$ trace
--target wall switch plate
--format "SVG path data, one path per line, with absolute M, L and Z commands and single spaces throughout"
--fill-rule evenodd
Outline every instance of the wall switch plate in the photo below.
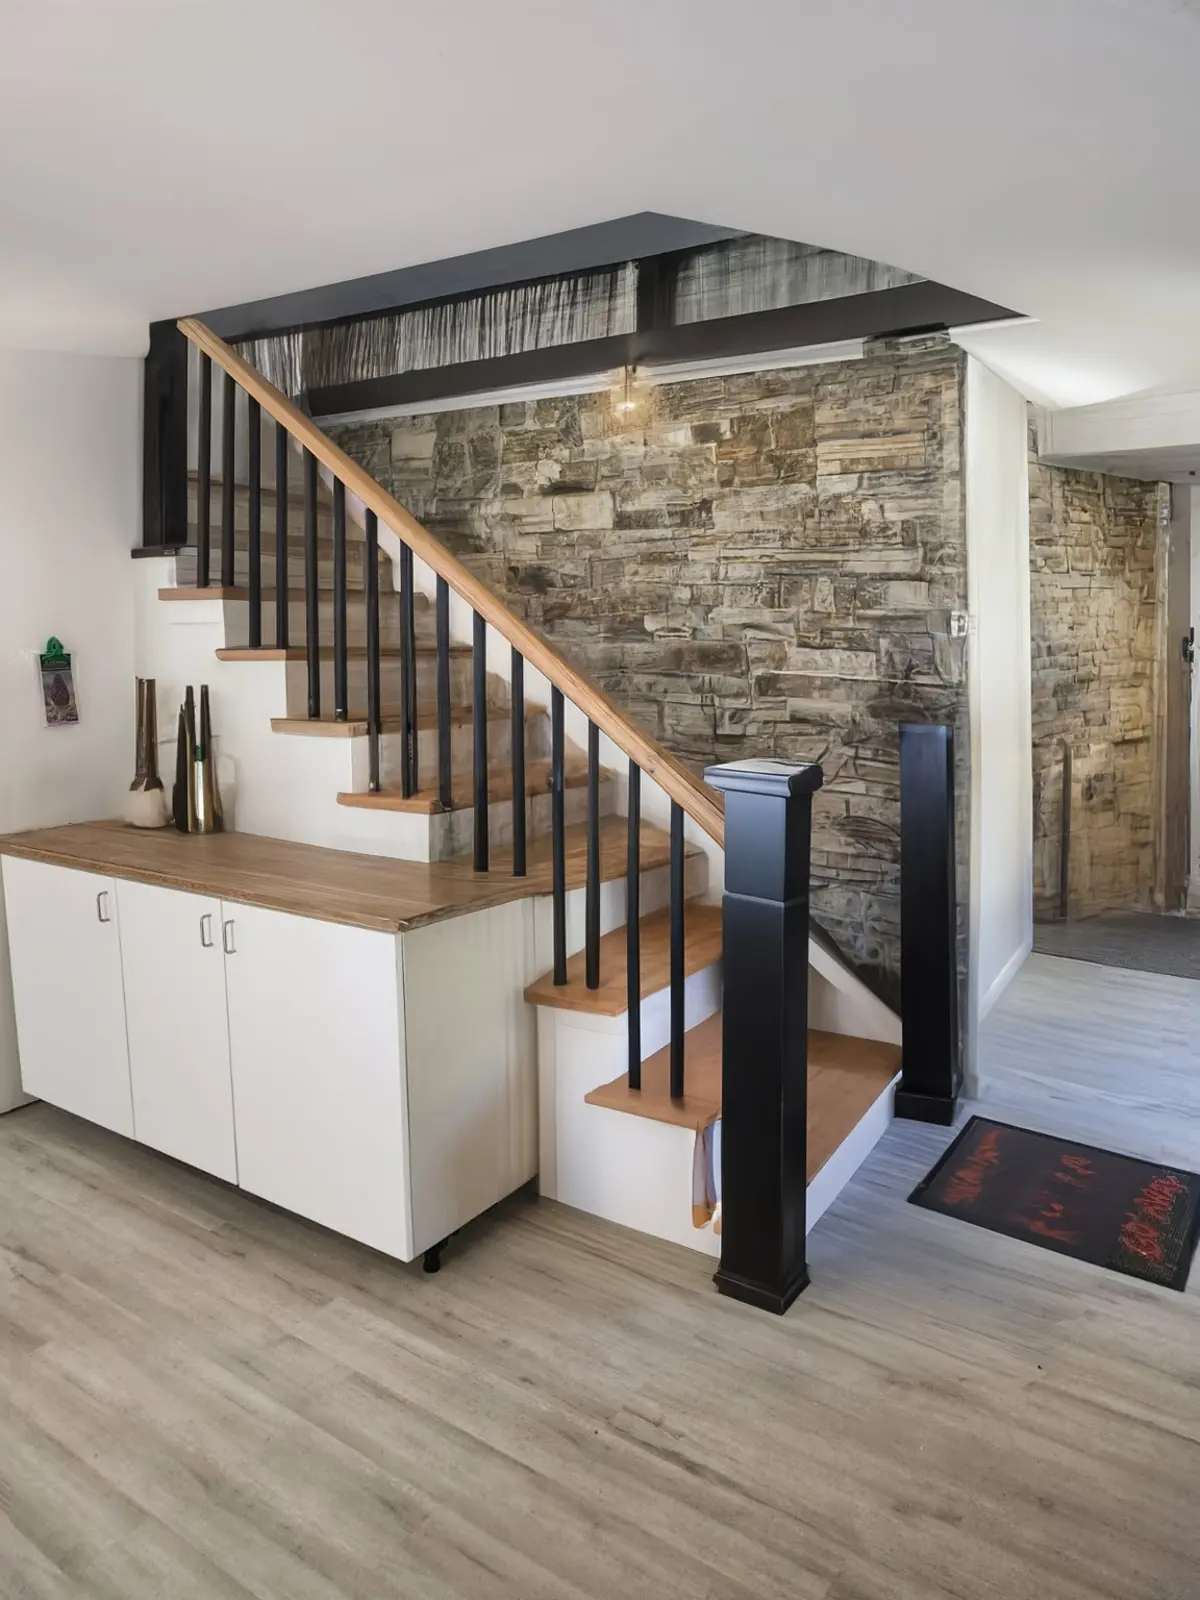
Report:
M 950 613 L 949 626 L 950 637 L 957 639 L 966 638 L 970 631 L 970 617 L 968 612 L 955 610 Z

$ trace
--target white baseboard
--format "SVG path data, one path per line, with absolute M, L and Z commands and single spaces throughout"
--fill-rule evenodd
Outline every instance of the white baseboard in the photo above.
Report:
M 900 1078 L 898 1074 L 880 1095 L 856 1126 L 807 1186 L 806 1205 L 806 1232 L 809 1232 L 846 1186 L 893 1121 L 895 1091 Z
M 1018 972 L 1033 949 L 1032 931 L 1020 945 L 980 999 L 978 1013 L 978 1022 L 984 1020 Z

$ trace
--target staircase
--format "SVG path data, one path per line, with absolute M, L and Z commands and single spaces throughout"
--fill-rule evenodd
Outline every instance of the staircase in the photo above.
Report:
M 140 670 L 159 679 L 165 729 L 184 683 L 211 683 L 220 774 L 235 829 L 388 856 L 526 881 L 535 927 L 523 996 L 536 1027 L 541 1193 L 714 1255 L 720 1253 L 720 1183 L 723 825 L 720 798 L 647 737 L 493 596 L 353 462 L 200 323 L 180 324 L 205 363 L 217 364 L 262 407 L 263 445 L 250 458 L 285 460 L 289 489 L 254 480 L 232 484 L 227 504 L 223 475 L 191 478 L 189 548 L 142 566 Z M 810 941 L 808 1142 L 809 1226 L 831 1201 L 887 1124 L 899 1061 L 899 1022 L 828 950 Z M 220 521 L 220 560 L 211 546 L 206 516 Z M 212 460 L 212 441 L 200 436 L 199 460 Z

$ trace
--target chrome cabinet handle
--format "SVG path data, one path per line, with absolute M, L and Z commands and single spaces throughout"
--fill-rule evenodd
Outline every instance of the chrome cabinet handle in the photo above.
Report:
M 222 926 L 222 941 L 225 954 L 230 955 L 237 953 L 234 941 L 234 919 L 227 919 Z
M 102 923 L 108 923 L 112 921 L 108 906 L 108 891 L 100 891 L 96 897 L 97 920 Z
M 214 943 L 212 928 L 212 913 L 206 913 L 200 917 L 200 942 L 204 948 L 212 948 Z

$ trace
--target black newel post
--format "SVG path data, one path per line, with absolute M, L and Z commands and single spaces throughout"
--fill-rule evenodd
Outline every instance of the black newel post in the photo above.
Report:
M 722 1255 L 715 1281 L 721 1293 L 776 1313 L 784 1312 L 807 1284 L 806 1238 L 807 1046 L 809 884 L 812 795 L 822 784 L 821 766 L 750 760 L 709 768 L 705 781 L 725 793 L 725 842 L 722 1161 Z
M 143 546 L 155 548 L 185 545 L 188 533 L 187 388 L 187 342 L 173 320 L 150 324 L 150 343 L 144 365 Z
M 896 1116 L 951 1126 L 962 1079 L 956 925 L 954 748 L 952 727 L 940 725 L 902 724 L 900 730 L 901 812 L 901 962 L 903 1053 L 902 1079 L 895 1098 Z

